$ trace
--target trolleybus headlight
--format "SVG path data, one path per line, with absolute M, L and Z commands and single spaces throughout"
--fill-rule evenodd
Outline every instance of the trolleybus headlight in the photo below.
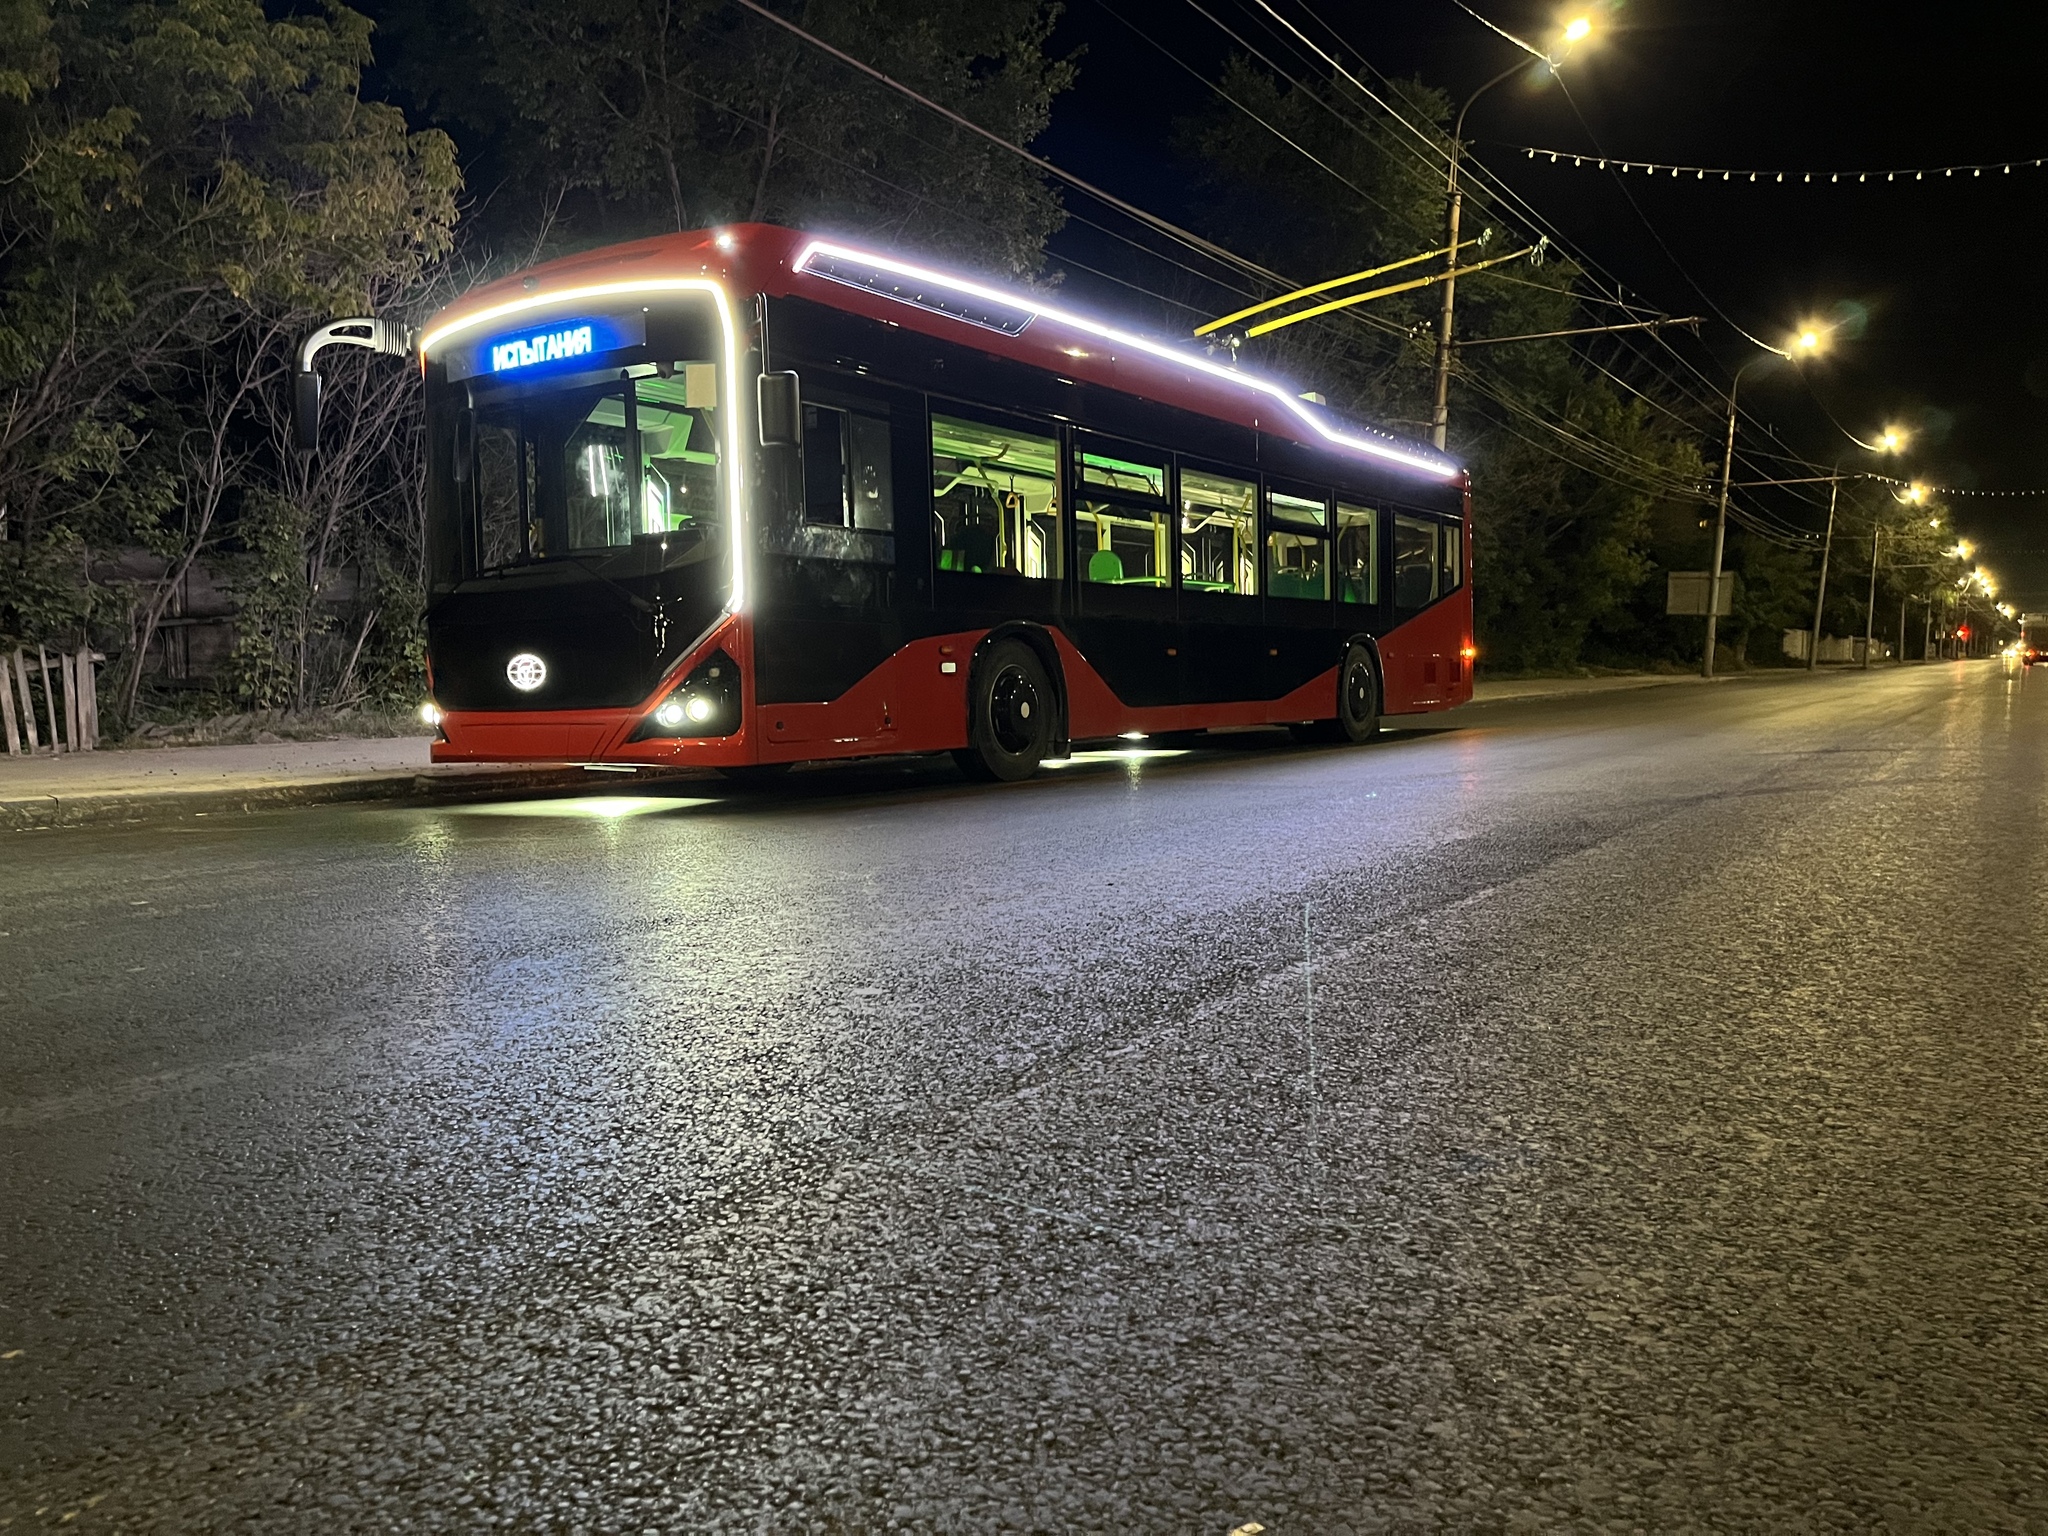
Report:
M 631 739 L 636 740 L 665 737 L 712 738 L 732 735 L 739 728 L 741 711 L 738 670 L 732 660 L 722 649 L 703 661 L 644 718 Z
M 422 722 L 430 726 L 438 726 L 442 719 L 442 713 L 433 702 L 429 701 L 420 706 L 419 716 Z

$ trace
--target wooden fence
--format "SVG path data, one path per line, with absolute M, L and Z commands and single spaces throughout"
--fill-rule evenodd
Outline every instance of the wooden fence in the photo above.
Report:
M 0 655 L 0 726 L 9 755 L 93 751 L 100 743 L 95 665 L 106 659 L 85 646 L 74 652 L 58 651 L 53 657 L 47 647 L 38 645 L 32 657 L 23 647 Z

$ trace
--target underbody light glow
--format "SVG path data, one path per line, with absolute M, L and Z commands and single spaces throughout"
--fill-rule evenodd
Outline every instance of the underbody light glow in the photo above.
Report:
M 1450 482 L 1463 475 L 1460 466 L 1390 441 L 1381 442 L 1340 431 L 1285 385 L 1224 366 L 1175 346 L 1113 327 L 1011 292 L 1002 291 L 962 277 L 826 241 L 811 241 L 793 263 L 793 271 L 804 272 L 808 263 L 821 256 L 864 262 L 926 284 L 949 286 L 984 303 L 1012 306 L 1046 320 L 1264 396 L 1285 408 L 1327 442 Z
M 747 601 L 745 553 L 748 546 L 743 489 L 743 402 L 746 392 L 739 388 L 740 349 L 733 311 L 722 283 L 708 277 L 640 279 L 556 289 L 540 289 L 460 317 L 423 334 L 419 345 L 422 363 L 447 340 L 541 307 L 664 293 L 705 293 L 711 295 L 721 327 L 729 402 L 726 408 L 726 449 L 733 556 L 729 613 L 743 612 Z
M 705 798 L 642 796 L 578 796 L 551 800 L 534 800 L 451 807 L 455 814 L 474 817 L 551 818 L 613 821 L 644 815 L 678 812 L 718 803 Z

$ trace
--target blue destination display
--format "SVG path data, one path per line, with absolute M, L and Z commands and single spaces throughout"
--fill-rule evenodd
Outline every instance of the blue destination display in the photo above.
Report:
M 645 338 L 645 316 L 635 315 L 611 317 L 598 316 L 554 319 L 517 332 L 488 337 L 468 347 L 452 350 L 445 356 L 451 380 L 480 375 L 509 375 L 576 370 L 579 361 L 642 343 Z
M 588 355 L 595 350 L 592 324 L 585 324 L 535 333 L 530 336 L 492 344 L 490 351 L 491 372 L 503 372 Z

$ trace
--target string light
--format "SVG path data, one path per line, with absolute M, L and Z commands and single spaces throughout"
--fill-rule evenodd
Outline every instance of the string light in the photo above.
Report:
M 1723 182 L 1821 184 L 1895 182 L 1903 177 L 1922 182 L 1927 178 L 1948 179 L 2010 174 L 2015 170 L 2039 169 L 2048 163 L 2048 157 L 1976 164 L 1884 170 L 1795 170 L 1730 168 L 1629 160 L 1521 145 L 1503 146 L 1521 150 L 1530 161 L 1545 160 L 1549 163 L 1673 178 L 1689 177 L 1697 181 L 1716 180 Z
M 1975 489 L 1934 485 L 1923 481 L 1911 481 L 1880 475 L 1867 475 L 1860 477 L 1899 487 L 1920 487 L 1928 496 L 1958 496 L 2014 498 L 2048 497 L 2048 488 L 2030 489 Z

